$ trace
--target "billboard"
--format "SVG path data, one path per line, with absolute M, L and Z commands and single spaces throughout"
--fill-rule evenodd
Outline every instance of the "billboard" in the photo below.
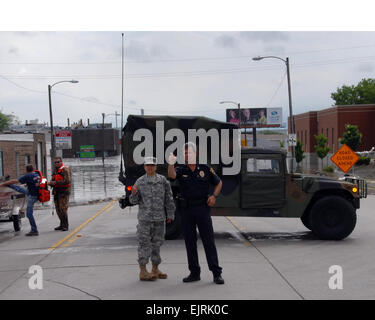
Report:
M 280 127 L 282 123 L 282 108 L 240 108 L 241 116 L 241 127 Z M 238 109 L 226 109 L 226 121 L 231 123 L 239 124 L 239 119 Z
M 69 130 L 61 130 L 55 132 L 55 139 L 56 149 L 71 149 L 72 147 L 72 142 L 71 131 Z

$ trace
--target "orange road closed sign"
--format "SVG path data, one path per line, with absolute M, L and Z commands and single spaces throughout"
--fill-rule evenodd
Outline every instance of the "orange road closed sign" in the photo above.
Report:
M 358 161 L 360 157 L 354 152 L 351 148 L 344 144 L 341 147 L 331 158 L 331 161 L 340 169 L 345 173 Z

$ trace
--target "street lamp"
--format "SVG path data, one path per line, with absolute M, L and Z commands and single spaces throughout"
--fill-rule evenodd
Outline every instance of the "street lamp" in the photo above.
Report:
M 287 71 L 288 91 L 289 105 L 289 109 L 291 129 L 291 133 L 295 135 L 295 130 L 293 114 L 292 109 L 291 89 L 290 80 L 290 74 L 289 59 L 287 56 L 285 60 L 279 57 L 275 56 L 260 56 L 252 58 L 252 60 L 257 61 L 259 61 L 263 59 L 270 58 L 278 59 L 282 61 L 286 64 Z M 295 145 L 292 145 L 292 157 L 291 172 L 295 171 L 294 170 L 295 149 Z
M 65 81 L 60 81 L 55 83 L 52 85 L 48 85 L 49 105 L 50 120 L 51 128 L 51 172 L 53 171 L 53 167 L 54 163 L 53 162 L 56 155 L 56 150 L 54 134 L 53 123 L 52 109 L 51 94 L 52 87 L 60 83 L 67 82 L 73 83 L 77 83 L 80 82 L 76 80 L 72 80 L 68 81 L 69 80 L 63 80 Z

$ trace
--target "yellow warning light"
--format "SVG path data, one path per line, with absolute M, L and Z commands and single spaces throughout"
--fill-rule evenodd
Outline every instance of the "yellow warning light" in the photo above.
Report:
M 358 189 L 359 188 L 353 187 L 352 190 L 354 193 L 357 193 Z

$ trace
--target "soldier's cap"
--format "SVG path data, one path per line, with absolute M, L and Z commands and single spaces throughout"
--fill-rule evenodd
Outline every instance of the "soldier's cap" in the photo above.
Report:
M 157 159 L 154 157 L 145 157 L 144 160 L 144 165 L 157 165 Z

